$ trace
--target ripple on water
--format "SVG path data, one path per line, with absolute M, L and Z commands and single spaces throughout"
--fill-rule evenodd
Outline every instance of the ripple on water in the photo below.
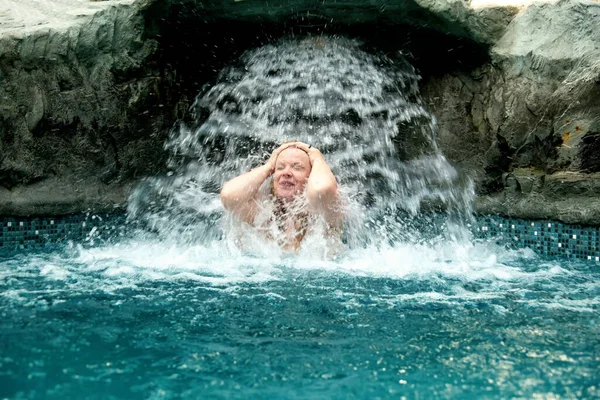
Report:
M 162 397 L 175 398 L 184 393 L 201 397 L 238 398 L 295 395 L 337 398 L 343 393 L 355 398 L 412 395 L 426 397 L 461 397 L 467 395 L 499 397 L 583 397 L 595 395 L 593 377 L 600 364 L 595 354 L 600 346 L 598 316 L 600 277 L 583 264 L 543 258 L 521 251 L 510 251 L 485 242 L 436 246 L 410 246 L 357 250 L 336 261 L 313 261 L 296 258 L 264 259 L 256 257 L 227 257 L 227 247 L 214 243 L 203 248 L 182 248 L 162 242 L 146 243 L 133 241 L 111 246 L 22 255 L 0 263 L 1 309 L 0 336 L 10 346 L 3 352 L 0 394 L 11 397 L 37 397 L 28 388 L 49 397 L 84 396 L 92 387 L 119 398 L 148 398 L 160 392 Z

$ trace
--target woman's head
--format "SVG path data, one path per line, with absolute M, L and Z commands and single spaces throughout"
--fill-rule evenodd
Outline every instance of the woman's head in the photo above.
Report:
M 295 196 L 303 191 L 311 171 L 311 166 L 309 157 L 306 152 L 295 147 L 289 147 L 280 152 L 276 160 L 272 186 L 273 194 L 278 198 L 284 200 L 290 200 Z

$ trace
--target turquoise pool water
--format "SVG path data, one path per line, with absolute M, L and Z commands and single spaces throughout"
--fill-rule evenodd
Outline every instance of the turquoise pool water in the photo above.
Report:
M 528 250 L 509 250 L 484 241 L 411 245 L 352 250 L 336 261 L 307 260 L 294 257 L 273 259 L 232 254 L 218 241 L 210 245 L 184 246 L 149 240 L 130 241 L 90 248 L 74 246 L 14 255 L 0 259 L 0 398 L 163 399 L 187 398 L 236 399 L 287 398 L 335 399 L 524 398 L 594 398 L 599 396 L 598 375 L 600 368 L 600 273 L 595 263 L 541 257 Z

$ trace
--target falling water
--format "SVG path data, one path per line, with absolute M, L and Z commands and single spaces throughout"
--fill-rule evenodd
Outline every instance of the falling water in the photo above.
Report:
M 345 234 L 350 247 L 378 242 L 416 241 L 423 236 L 422 229 L 415 228 L 415 217 L 424 206 L 441 212 L 444 217 L 428 223 L 427 231 L 455 235 L 457 226 L 471 215 L 472 184 L 460 177 L 438 149 L 435 139 L 436 128 L 435 119 L 425 110 L 418 91 L 418 76 L 409 64 L 363 51 L 356 40 L 319 36 L 296 40 L 287 40 L 246 52 L 237 63 L 222 71 L 216 84 L 199 94 L 193 107 L 195 122 L 192 126 L 181 125 L 172 132 L 166 146 L 171 155 L 168 176 L 146 180 L 131 198 L 130 214 L 162 236 L 196 243 L 214 240 L 221 232 L 218 222 L 222 211 L 218 194 L 224 182 L 264 162 L 273 149 L 285 140 L 301 140 L 320 149 L 337 178 L 348 205 Z

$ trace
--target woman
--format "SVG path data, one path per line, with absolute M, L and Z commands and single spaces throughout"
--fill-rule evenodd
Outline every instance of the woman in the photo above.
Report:
M 284 143 L 274 151 L 266 163 L 225 183 L 221 192 L 221 200 L 225 208 L 241 220 L 265 232 L 266 236 L 275 241 L 284 249 L 290 251 L 297 251 L 306 235 L 320 218 L 325 224 L 325 235 L 339 237 L 343 221 L 337 184 L 334 176 L 319 150 L 302 142 L 293 141 Z M 267 179 L 272 176 L 270 195 L 261 194 L 259 189 Z

